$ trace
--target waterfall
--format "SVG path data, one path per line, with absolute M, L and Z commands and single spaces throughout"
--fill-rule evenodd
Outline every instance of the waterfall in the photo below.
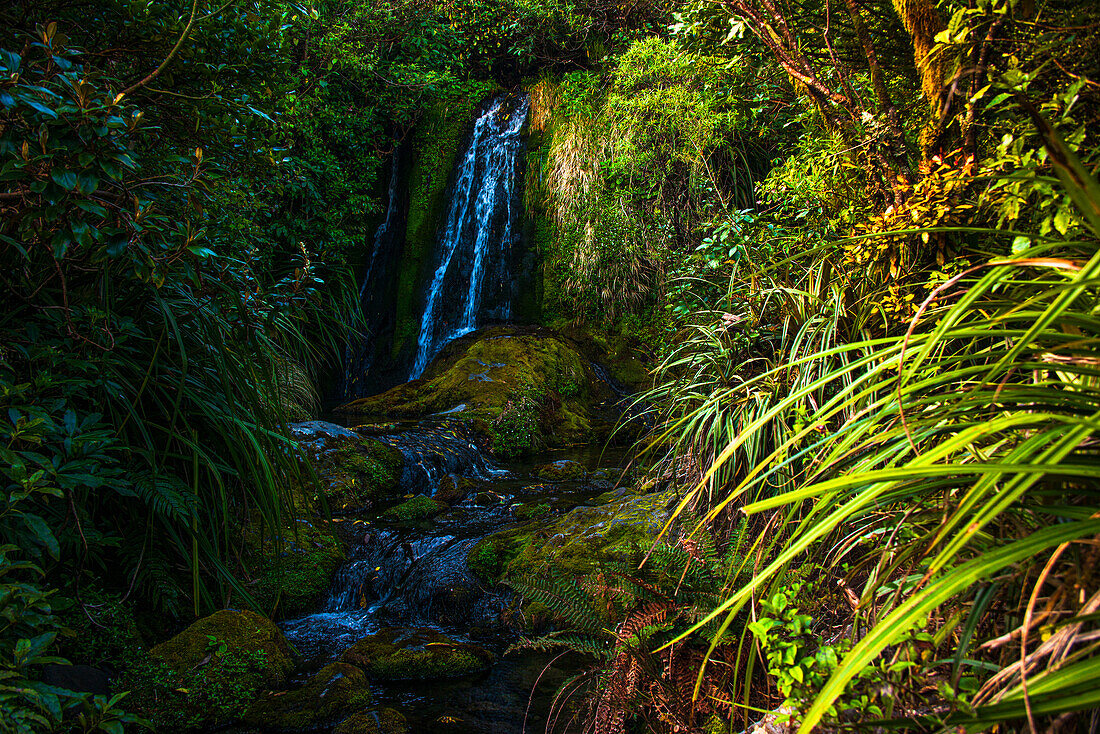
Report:
M 457 170 L 447 213 L 438 240 L 439 263 L 428 289 L 417 344 L 416 358 L 409 379 L 420 378 L 429 363 L 446 343 L 478 328 L 486 317 L 501 320 L 510 319 L 512 290 L 508 259 L 518 240 L 518 187 L 523 146 L 520 134 L 530 106 L 526 97 L 502 96 L 494 100 L 476 121 L 470 141 Z
M 370 255 L 359 292 L 359 304 L 368 321 L 366 335 L 362 340 L 349 342 L 345 356 L 344 395 L 348 396 L 361 394 L 360 385 L 363 376 L 367 374 L 374 360 L 376 350 L 374 342 L 381 327 L 381 319 L 385 316 L 377 305 L 381 282 L 388 277 L 386 260 L 393 257 L 394 229 L 400 206 L 398 191 L 402 158 L 400 146 L 396 144 L 391 159 L 391 165 L 384 217 L 374 233 Z

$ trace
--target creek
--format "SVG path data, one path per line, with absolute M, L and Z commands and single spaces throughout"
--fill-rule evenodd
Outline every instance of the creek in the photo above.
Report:
M 485 454 L 464 417 L 465 404 L 452 407 L 451 415 L 401 422 L 357 422 L 338 417 L 294 425 L 295 438 L 323 453 L 327 444 L 372 439 L 399 450 L 403 458 L 399 490 L 387 505 L 419 496 L 443 500 L 444 511 L 429 520 L 400 520 L 385 512 L 387 503 L 335 518 L 349 544 L 348 561 L 336 573 L 326 598 L 313 613 L 283 621 L 279 626 L 307 663 L 299 683 L 361 641 L 379 633 L 423 636 L 428 629 L 445 636 L 457 646 L 469 645 L 492 654 L 492 664 L 476 673 L 399 681 L 372 676 L 373 706 L 394 708 L 407 718 L 411 732 L 489 732 L 505 734 L 542 730 L 559 685 L 579 670 L 582 660 L 531 652 L 505 653 L 518 636 L 520 601 L 507 587 L 485 583 L 470 570 L 468 556 L 479 541 L 496 532 L 531 521 L 528 506 L 550 521 L 612 489 L 624 458 L 623 450 L 601 451 L 601 445 L 572 447 L 504 463 Z M 521 230 L 524 130 L 530 104 L 524 95 L 502 94 L 484 103 L 455 162 L 433 252 L 423 271 L 415 351 L 409 355 L 408 380 L 420 379 L 444 348 L 489 324 L 511 323 L 519 285 L 514 273 L 523 248 Z M 397 147 L 389 176 L 386 209 L 366 260 L 360 300 L 370 329 L 362 342 L 349 347 L 344 385 L 345 398 L 372 395 L 372 356 L 389 348 L 382 340 L 393 333 L 380 294 L 393 286 L 400 240 L 396 235 L 402 207 L 400 166 L 404 149 Z M 613 396 L 601 409 L 610 412 L 625 392 L 598 363 L 578 363 L 575 379 L 599 384 L 598 393 Z M 563 461 L 578 462 L 585 470 L 569 480 L 547 481 L 534 475 L 536 466 Z M 481 362 L 462 384 L 492 383 L 505 362 Z
M 547 666 L 555 656 L 521 651 L 503 654 L 517 637 L 510 623 L 519 610 L 518 599 L 507 588 L 485 584 L 471 572 L 466 557 L 478 541 L 495 532 L 522 524 L 516 513 L 526 504 L 545 505 L 547 514 L 556 515 L 587 504 L 611 488 L 624 458 L 624 450 L 577 447 L 553 451 L 514 462 L 496 462 L 482 453 L 456 421 L 440 420 L 355 426 L 354 431 L 318 421 L 294 426 L 297 438 L 319 444 L 350 435 L 367 436 L 398 448 L 405 457 L 401 492 L 434 496 L 459 480 L 467 495 L 442 514 L 428 521 L 396 521 L 379 512 L 357 513 L 337 518 L 353 541 L 346 564 L 337 571 L 326 599 L 316 612 L 280 623 L 285 635 L 307 661 L 305 677 L 337 658 L 358 641 L 383 629 L 436 630 L 458 643 L 471 643 L 492 652 L 495 660 L 487 671 L 450 679 L 371 683 L 375 706 L 392 707 L 406 716 L 412 732 L 446 731 L 515 733 L 542 730 L 559 684 L 579 670 L 579 662 L 568 657 Z M 557 461 L 577 461 L 590 470 L 583 479 L 548 482 L 533 475 L 534 467 Z

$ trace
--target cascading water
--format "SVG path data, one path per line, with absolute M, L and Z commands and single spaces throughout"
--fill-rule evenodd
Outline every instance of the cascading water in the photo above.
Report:
M 380 319 L 386 316 L 377 304 L 379 292 L 383 290 L 381 283 L 389 277 L 389 266 L 394 254 L 395 232 L 400 206 L 399 185 L 402 156 L 400 146 L 396 146 L 391 159 L 391 167 L 384 216 L 373 237 L 371 250 L 359 293 L 359 300 L 362 312 L 368 316 L 368 327 L 366 336 L 360 341 L 349 342 L 345 356 L 345 370 L 343 394 L 347 396 L 363 394 L 360 383 L 362 377 L 368 374 L 375 356 L 375 342 L 381 327 Z
M 528 98 L 509 95 L 496 98 L 475 122 L 471 139 L 458 168 L 446 217 L 439 236 L 439 262 L 427 291 L 418 339 L 416 356 L 409 379 L 418 379 L 445 343 L 477 329 L 485 319 L 506 320 L 510 318 L 514 283 L 508 258 L 518 245 L 519 189 L 523 144 L 521 133 L 529 108 Z

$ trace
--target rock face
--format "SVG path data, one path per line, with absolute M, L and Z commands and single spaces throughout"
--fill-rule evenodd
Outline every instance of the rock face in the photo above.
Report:
M 254 703 L 243 719 L 246 723 L 266 729 L 293 731 L 330 724 L 358 708 L 368 705 L 370 700 L 369 684 L 363 672 L 354 666 L 337 662 L 323 668 L 311 678 L 305 686 L 293 690 L 270 693 Z
M 373 710 L 352 715 L 343 721 L 333 730 L 333 734 L 408 734 L 409 730 L 407 722 L 404 716 L 393 709 L 384 708 L 379 710 Z
M 282 685 L 293 666 L 289 647 L 284 636 L 271 620 L 248 610 L 223 610 L 199 620 L 174 637 L 152 648 L 149 654 L 154 660 L 165 663 L 173 672 L 182 673 L 203 666 L 218 664 L 220 645 L 225 644 L 225 651 L 240 655 L 263 654 L 265 662 L 265 671 L 258 682 L 268 686 Z
M 373 679 L 383 681 L 427 680 L 460 677 L 484 671 L 493 663 L 493 656 L 488 651 L 473 645 L 456 642 L 434 630 L 426 629 L 409 630 L 390 628 L 365 638 L 346 651 L 341 657 L 342 661 L 361 667 Z
M 567 340 L 549 329 L 492 326 L 450 343 L 420 379 L 401 385 L 379 395 L 352 401 L 337 410 L 345 413 L 406 418 L 417 418 L 452 412 L 457 417 L 475 419 L 498 455 L 513 456 L 546 446 L 588 441 L 607 433 L 611 424 L 600 416 L 596 406 L 615 397 L 609 386 L 598 378 L 589 361 Z

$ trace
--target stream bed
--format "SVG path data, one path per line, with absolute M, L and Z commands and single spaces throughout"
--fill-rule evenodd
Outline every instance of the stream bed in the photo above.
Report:
M 295 435 L 301 441 L 324 447 L 325 442 L 367 436 L 399 449 L 404 457 L 401 481 L 404 498 L 450 492 L 450 507 L 430 520 L 400 521 L 385 515 L 382 507 L 336 517 L 349 541 L 348 561 L 336 572 L 327 597 L 316 611 L 279 624 L 307 663 L 301 679 L 337 659 L 358 642 L 381 631 L 417 634 L 430 629 L 461 645 L 470 645 L 493 654 L 493 664 L 473 674 L 441 679 L 394 681 L 372 680 L 373 708 L 390 707 L 405 715 L 411 732 L 500 732 L 543 731 L 552 700 L 562 682 L 579 671 L 585 662 L 568 656 L 521 651 L 504 654 L 518 636 L 511 618 L 520 609 L 511 590 L 479 580 L 466 563 L 471 549 L 487 535 L 521 524 L 524 505 L 535 506 L 544 517 L 553 518 L 612 490 L 625 458 L 625 450 L 576 447 L 532 456 L 521 462 L 496 462 L 487 457 L 462 428 L 461 421 L 431 420 L 418 422 L 347 427 L 318 421 L 295 425 Z M 552 481 L 534 475 L 536 468 L 554 462 L 572 468 L 572 478 Z

